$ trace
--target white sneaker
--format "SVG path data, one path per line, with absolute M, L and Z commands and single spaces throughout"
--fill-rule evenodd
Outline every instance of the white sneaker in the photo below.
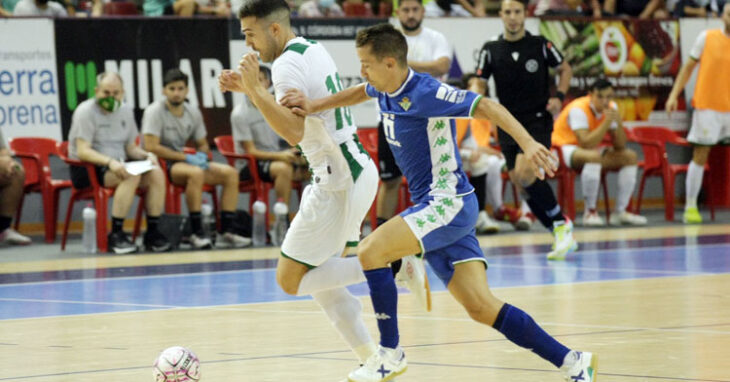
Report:
M 208 249 L 212 248 L 212 243 L 210 239 L 210 238 L 203 236 L 198 236 L 195 234 L 191 234 L 189 238 L 190 243 L 194 249 Z
M 566 220 L 565 223 L 555 225 L 553 229 L 553 234 L 555 239 L 552 250 L 547 255 L 547 260 L 564 260 L 567 254 L 574 252 L 578 249 L 578 244 L 573 235 L 573 224 L 570 220 Z
M 478 234 L 491 234 L 498 233 L 500 228 L 499 224 L 493 220 L 489 218 L 488 214 L 484 211 L 480 211 L 478 217 L 475 227 Z
M 238 235 L 234 233 L 228 232 L 224 232 L 216 241 L 216 248 L 242 248 L 251 245 L 252 239 Z
M 611 225 L 616 226 L 625 225 L 642 226 L 647 224 L 647 218 L 643 216 L 626 211 L 622 212 L 617 212 L 611 220 Z
M 32 243 L 32 241 L 28 236 L 23 235 L 11 228 L 7 228 L 7 229 L 0 233 L 0 242 L 13 245 L 28 245 Z
M 596 227 L 605 226 L 605 222 L 598 213 L 594 210 L 586 210 L 583 217 L 582 225 L 588 227 Z
M 416 298 L 422 309 L 427 312 L 431 312 L 431 294 L 425 267 L 424 260 L 413 255 L 409 255 L 401 259 L 402 263 L 400 270 L 395 276 L 396 283 L 400 286 L 408 289 Z
M 572 351 L 566 356 L 566 360 L 564 364 L 561 368 L 564 374 L 565 381 L 572 382 L 595 382 L 597 379 L 597 356 L 589 352 L 582 352 Z
M 404 373 L 407 369 L 407 361 L 403 350 L 399 347 L 395 349 L 391 349 L 380 346 L 377 352 L 368 358 L 364 365 L 348 374 L 348 382 L 377 382 L 392 381 L 395 377 Z

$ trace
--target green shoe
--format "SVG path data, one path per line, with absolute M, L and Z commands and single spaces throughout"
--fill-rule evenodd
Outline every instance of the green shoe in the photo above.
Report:
M 578 244 L 575 240 L 572 232 L 573 226 L 572 221 L 568 220 L 566 222 L 555 226 L 553 230 L 554 239 L 552 250 L 547 255 L 547 259 L 560 261 L 565 259 L 568 254 L 575 252 L 578 248 Z
M 701 224 L 702 222 L 702 217 L 696 207 L 691 207 L 685 209 L 683 217 L 683 222 L 686 224 Z

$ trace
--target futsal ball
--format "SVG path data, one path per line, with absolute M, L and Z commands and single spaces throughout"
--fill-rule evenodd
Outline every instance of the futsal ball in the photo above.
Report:
M 177 346 L 163 350 L 154 363 L 153 374 L 155 382 L 194 382 L 200 380 L 201 373 L 199 360 L 195 354 L 190 350 L 186 348 Z

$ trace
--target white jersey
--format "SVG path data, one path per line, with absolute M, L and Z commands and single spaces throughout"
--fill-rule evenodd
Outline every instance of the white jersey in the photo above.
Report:
M 310 165 L 315 183 L 324 189 L 341 190 L 351 186 L 369 160 L 368 155 L 356 139 L 356 129 L 350 109 L 346 107 L 323 111 L 309 116 L 321 119 L 322 123 L 305 123 L 305 132 L 299 146 Z M 320 99 L 336 93 L 343 89 L 334 61 L 322 45 L 314 41 L 298 37 L 288 42 L 284 51 L 272 64 L 272 77 L 277 101 L 280 101 L 288 89 L 298 89 L 311 99 Z
M 407 60 L 419 62 L 428 61 L 435 61 L 442 57 L 451 59 L 452 51 L 446 37 L 441 33 L 429 28 L 423 27 L 418 35 L 413 36 L 405 35 L 406 40 L 408 47 L 408 51 Z

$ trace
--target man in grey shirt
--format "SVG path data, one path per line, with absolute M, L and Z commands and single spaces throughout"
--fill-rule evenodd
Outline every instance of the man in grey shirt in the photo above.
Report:
M 0 131 L 0 243 L 19 245 L 26 245 L 31 244 L 31 239 L 10 228 L 13 216 L 16 212 L 19 203 L 23 196 L 24 192 L 25 173 L 23 167 L 11 157 L 11 153 L 8 149 L 4 137 Z
M 185 187 L 186 202 L 189 211 L 192 228 L 191 243 L 195 248 L 211 248 L 211 239 L 204 234 L 201 214 L 203 185 L 223 185 L 221 207 L 221 227 L 223 232 L 216 245 L 220 247 L 244 247 L 250 245 L 251 239 L 236 234 L 233 225 L 238 199 L 238 175 L 236 169 L 226 164 L 208 162 L 210 150 L 206 137 L 207 133 L 200 111 L 184 102 L 189 90 L 188 85 L 188 76 L 176 68 L 167 71 L 163 80 L 164 85 L 163 92 L 166 98 L 154 102 L 145 109 L 142 121 L 142 130 L 144 137 L 144 147 L 166 161 L 170 182 Z M 184 154 L 183 149 L 188 140 L 193 140 L 197 150 L 196 154 Z
M 257 160 L 257 170 L 262 181 L 273 182 L 277 198 L 289 204 L 292 187 L 292 181 L 301 181 L 307 179 L 309 174 L 306 161 L 295 148 L 287 148 L 288 146 L 268 124 L 258 109 L 246 97 L 245 102 L 236 106 L 231 115 L 232 134 L 236 153 L 247 153 L 253 155 Z M 261 66 L 259 76 L 259 80 L 266 89 L 272 86 L 270 68 Z M 241 180 L 251 180 L 251 174 L 246 161 L 240 159 L 237 164 Z
M 67 17 L 67 12 L 61 4 L 47 0 L 22 0 L 16 4 L 13 13 L 14 16 L 37 16 L 60 17 Z
M 149 160 L 156 164 L 157 160 L 154 155 L 143 150 L 135 142 L 138 135 L 137 125 L 130 106 L 121 104 L 124 93 L 122 79 L 117 73 L 109 72 L 98 75 L 95 97 L 82 102 L 73 113 L 71 128 L 69 135 L 69 157 L 96 165 L 95 176 L 101 186 L 115 188 L 112 206 L 112 231 L 107 238 L 110 251 L 119 254 L 135 252 L 139 249 L 129 239 L 122 229 L 124 218 L 129 214 L 137 188 L 146 189 L 145 204 L 147 215 L 147 230 L 143 242 L 147 250 L 158 252 L 170 250 L 170 243 L 157 229 L 157 222 L 164 206 L 165 190 L 166 185 L 163 172 L 157 167 L 140 175 L 130 175 L 123 164 L 127 160 Z M 84 167 L 71 166 L 71 179 L 75 188 L 85 188 L 90 186 L 89 174 Z

